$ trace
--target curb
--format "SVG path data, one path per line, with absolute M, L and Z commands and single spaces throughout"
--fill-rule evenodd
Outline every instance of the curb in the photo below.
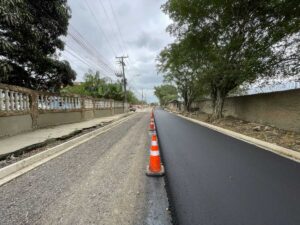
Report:
M 74 148 L 75 147 L 80 145 L 94 138 L 99 135 L 108 131 L 133 117 L 133 115 L 137 114 L 133 114 L 124 118 L 124 117 L 110 124 L 100 128 L 68 141 L 49 149 L 19 161 L 6 167 L 0 168 L 0 186 L 29 171 L 41 165 Z
M 26 153 L 32 150 L 33 149 L 45 146 L 48 144 L 49 144 L 58 140 L 63 140 L 71 138 L 75 135 L 79 134 L 86 129 L 92 128 L 97 126 L 102 123 L 99 123 L 92 126 L 87 127 L 83 128 L 73 131 L 70 133 L 63 136 L 58 137 L 45 140 L 44 141 L 35 143 L 19 149 L 15 151 L 7 153 L 1 154 L 0 155 L 0 160 L 2 160 L 10 156 L 11 155 L 18 156 L 24 153 Z M 111 123 L 117 121 L 125 117 L 127 117 L 131 115 L 133 113 L 123 113 L 125 114 L 121 114 L 121 115 L 119 118 L 108 121 L 106 122 Z
M 207 128 L 214 130 L 218 132 L 234 138 L 248 143 L 252 145 L 254 145 L 265 150 L 269 151 L 281 156 L 297 162 L 300 163 L 300 152 L 295 151 L 291 149 L 286 148 L 264 141 L 244 135 L 233 131 L 216 126 L 211 124 L 194 119 L 187 117 L 181 115 L 176 113 L 170 112 L 182 118 L 198 124 Z

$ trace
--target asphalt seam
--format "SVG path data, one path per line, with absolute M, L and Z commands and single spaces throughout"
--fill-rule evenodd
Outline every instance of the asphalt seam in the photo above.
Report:
M 168 179 L 168 174 L 167 167 L 164 157 L 164 153 L 159 135 L 159 125 L 160 124 L 156 123 L 156 119 L 153 121 L 155 122 L 156 132 L 157 134 L 159 147 L 161 156 L 161 160 L 165 166 L 165 174 L 163 177 L 165 185 L 165 189 L 168 201 L 168 209 L 170 213 L 171 220 L 171 224 L 174 225 L 179 225 L 176 211 L 174 201 L 174 197 L 172 194 L 170 186 L 170 183 Z M 155 113 L 154 116 L 155 118 Z M 149 147 L 150 149 L 150 144 Z

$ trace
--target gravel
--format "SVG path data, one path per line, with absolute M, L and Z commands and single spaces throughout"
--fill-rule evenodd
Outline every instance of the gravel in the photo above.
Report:
M 128 121 L 56 158 L 12 181 L 0 187 L 0 224 L 14 225 L 23 224 L 97 224 L 105 225 L 154 224 L 170 224 L 169 212 L 165 210 L 168 206 L 163 179 L 152 179 L 145 176 L 145 167 L 147 163 L 149 143 L 148 124 L 148 114 L 139 113 Z

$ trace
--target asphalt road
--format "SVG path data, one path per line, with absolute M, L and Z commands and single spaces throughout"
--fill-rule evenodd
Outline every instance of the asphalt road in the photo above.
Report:
M 70 225 L 86 224 L 113 225 L 143 225 L 170 225 L 170 217 L 167 210 L 168 202 L 165 191 L 163 178 L 152 179 L 145 176 L 146 166 L 148 162 L 150 137 L 148 130 L 150 113 L 138 113 L 120 125 L 97 137 L 46 163 L 0 187 L 0 225 L 22 225 L 26 224 L 33 225 L 55 224 Z
M 177 223 L 181 225 L 300 225 L 300 164 L 249 144 L 232 138 L 161 110 L 154 112 L 162 155 L 166 169 L 171 205 L 174 209 Z

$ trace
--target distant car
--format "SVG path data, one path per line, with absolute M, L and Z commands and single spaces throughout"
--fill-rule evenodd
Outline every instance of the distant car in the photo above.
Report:
M 136 108 L 132 106 L 130 106 L 129 109 L 129 111 L 135 112 L 136 110 Z

